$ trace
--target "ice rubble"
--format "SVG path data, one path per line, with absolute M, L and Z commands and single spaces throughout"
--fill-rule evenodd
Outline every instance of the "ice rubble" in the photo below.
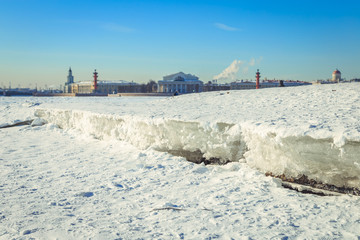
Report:
M 152 148 L 161 151 L 179 153 L 185 156 L 200 153 L 207 159 L 220 159 L 220 162 L 235 161 L 246 161 L 249 165 L 258 169 L 265 173 L 270 172 L 275 175 L 283 174 L 288 177 L 298 177 L 304 175 L 319 182 L 334 185 L 339 187 L 360 188 L 360 141 L 340 141 L 334 137 L 316 138 L 309 136 L 289 136 L 270 131 L 259 131 L 259 127 L 248 122 L 243 122 L 232 124 L 220 122 L 194 121 L 184 121 L 167 118 L 152 118 L 141 116 L 121 116 L 95 113 L 87 111 L 56 109 L 37 109 L 34 115 L 64 129 L 76 130 L 99 139 L 115 139 L 127 141 L 142 149 Z
M 242 157 L 245 151 L 245 143 L 241 139 L 241 133 L 239 125 L 223 123 L 215 123 L 187 122 L 176 120 L 160 118 L 145 118 L 133 116 L 118 116 L 94 113 L 85 111 L 52 109 L 38 109 L 35 114 L 50 123 L 55 124 L 63 129 L 75 129 L 99 139 L 107 139 L 111 138 L 129 142 L 142 149 L 152 148 L 159 151 L 176 152 L 181 155 L 196 155 L 199 151 L 205 159 L 218 158 L 223 162 L 232 161 L 236 161 Z

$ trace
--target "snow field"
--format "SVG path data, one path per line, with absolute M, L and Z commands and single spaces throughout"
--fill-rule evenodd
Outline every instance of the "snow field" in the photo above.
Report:
M 337 84 L 326 86 L 309 86 L 305 87 L 205 93 L 160 99 L 130 98 L 0 98 L 0 127 L 36 118 L 32 126 L 22 126 L 0 129 L 0 239 L 214 239 L 317 239 L 321 238 L 342 239 L 356 239 L 360 238 L 359 198 L 354 196 L 322 197 L 300 193 L 281 187 L 278 180 L 265 176 L 264 172 L 284 173 L 290 176 L 303 174 L 326 183 L 359 187 L 360 97 L 360 84 Z M 166 152 L 181 152 L 185 155 L 200 150 L 205 156 L 237 161 L 223 166 L 207 166 L 190 163 L 182 157 L 174 156 Z M 40 126 L 45 119 L 48 124 Z
M 284 174 L 288 177 L 297 177 L 304 175 L 316 181 L 341 187 L 351 187 L 360 188 L 360 142 L 348 141 L 339 147 L 334 144 L 334 140 L 326 138 L 315 139 L 310 136 L 288 136 L 282 137 L 275 132 L 271 132 L 266 129 L 261 133 L 254 124 L 245 123 L 231 124 L 219 122 L 215 123 L 207 122 L 191 122 L 162 118 L 147 118 L 135 116 L 120 116 L 75 110 L 49 109 L 37 109 L 35 115 L 48 122 L 56 125 L 63 129 L 77 129 L 83 133 L 99 139 L 110 139 L 126 141 L 141 149 L 152 148 L 159 151 L 172 152 L 178 152 L 182 157 L 199 151 L 206 159 L 217 158 L 222 162 L 235 161 L 247 162 L 250 166 L 258 169 L 265 173 L 270 172 L 276 175 Z
M 90 239 L 212 239 L 248 239 L 252 238 L 295 239 L 313 238 L 354 239 L 360 236 L 359 198 L 345 195 L 338 197 L 322 197 L 304 194 L 282 188 L 278 180 L 268 177 L 242 163 L 231 163 L 224 166 L 207 166 L 190 163 L 183 158 L 174 156 L 149 149 L 139 150 L 126 142 L 109 140 L 100 140 L 89 138 L 77 131 L 64 131 L 53 125 L 49 124 L 35 127 L 25 126 L 0 130 L 1 155 L 0 192 L 0 239 Z
M 76 128 L 87 134 L 91 133 L 100 138 L 111 138 L 125 140 L 142 149 L 150 147 L 162 151 L 182 151 L 184 156 L 198 150 L 207 158 L 219 158 L 223 161 L 245 161 L 251 166 L 265 173 L 270 171 L 275 175 L 285 174 L 289 178 L 305 175 L 314 180 L 339 187 L 360 188 L 360 83 L 339 84 L 267 89 L 243 91 L 211 92 L 179 96 L 174 98 L 142 98 L 83 98 L 79 99 L 69 98 L 51 98 L 22 103 L 23 109 L 28 106 L 40 114 L 64 128 Z M 23 111 L 30 113 L 28 109 Z

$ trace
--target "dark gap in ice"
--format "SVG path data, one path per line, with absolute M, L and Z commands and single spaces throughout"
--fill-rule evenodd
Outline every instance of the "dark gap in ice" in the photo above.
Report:
M 0 124 L 0 129 L 3 128 L 7 128 L 14 127 L 18 126 L 31 125 L 32 121 L 33 123 L 33 118 L 32 120 L 27 120 L 19 122 L 12 124 L 3 125 L 2 127 Z
M 304 193 L 310 193 L 319 195 L 324 196 L 328 196 L 332 194 L 327 192 L 331 192 L 345 194 L 349 194 L 357 196 L 360 196 L 360 189 L 353 187 L 338 187 L 334 185 L 322 183 L 313 179 L 309 179 L 306 175 L 300 175 L 302 176 L 296 178 L 290 177 L 286 177 L 284 174 L 280 175 L 275 175 L 270 172 L 266 172 L 265 175 L 281 179 L 283 182 L 283 186 L 287 188 L 291 189 Z M 307 187 L 309 188 L 299 188 L 294 185 L 295 184 L 302 185 Z M 316 190 L 324 190 L 323 192 L 319 191 Z
M 156 208 L 150 211 L 154 211 L 167 210 L 181 211 L 185 211 L 185 209 L 172 207 L 165 207 L 161 208 Z
M 194 151 L 178 150 L 168 150 L 167 152 L 175 156 L 178 156 L 186 158 L 187 161 L 198 164 L 204 163 L 206 165 L 224 165 L 230 162 L 232 162 L 226 159 L 216 158 L 217 157 L 206 158 L 202 155 L 205 155 L 199 150 Z
M 23 235 L 28 235 L 33 233 L 37 231 L 39 229 L 30 229 L 32 230 L 27 230 L 23 231 Z
M 31 230 L 25 230 L 23 233 L 23 235 L 26 235 L 31 234 Z
M 293 186 L 289 184 L 284 183 L 281 185 L 285 188 L 297 191 L 298 192 L 300 192 L 306 194 L 312 194 L 320 196 L 331 196 L 330 194 L 326 194 L 323 192 L 318 192 L 312 191 L 308 189 L 303 189 L 299 190 L 301 189 L 294 187 Z
M 76 196 L 85 197 L 92 197 L 94 195 L 93 192 L 82 192 L 78 194 L 76 194 Z

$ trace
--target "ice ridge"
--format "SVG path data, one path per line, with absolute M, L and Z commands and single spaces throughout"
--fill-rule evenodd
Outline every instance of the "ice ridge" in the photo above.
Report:
M 63 129 L 80 131 L 81 133 L 90 135 L 98 139 L 115 139 L 129 142 L 139 148 L 143 149 L 152 148 L 159 151 L 164 151 L 195 158 L 216 159 L 221 163 L 232 161 L 244 161 L 251 166 L 265 173 L 270 172 L 274 175 L 284 175 L 290 178 L 304 175 L 311 179 L 324 183 L 341 187 L 360 188 L 360 142 L 354 141 L 345 141 L 341 146 L 334 144 L 335 139 L 327 138 L 318 139 L 308 136 L 282 136 L 274 132 L 260 133 L 255 126 L 247 123 L 236 123 L 183 121 L 163 118 L 148 118 L 136 116 L 123 116 L 95 113 L 86 111 L 55 109 L 36 109 L 35 115 L 49 123 L 54 124 Z

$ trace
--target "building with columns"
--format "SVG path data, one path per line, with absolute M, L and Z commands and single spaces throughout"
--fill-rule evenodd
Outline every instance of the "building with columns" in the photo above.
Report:
M 182 72 L 181 72 L 169 75 L 163 77 L 163 80 L 158 81 L 158 92 L 161 93 L 178 93 L 183 94 L 187 93 L 202 92 L 203 90 L 203 82 L 199 80 L 197 76 L 189 74 L 186 74 Z

